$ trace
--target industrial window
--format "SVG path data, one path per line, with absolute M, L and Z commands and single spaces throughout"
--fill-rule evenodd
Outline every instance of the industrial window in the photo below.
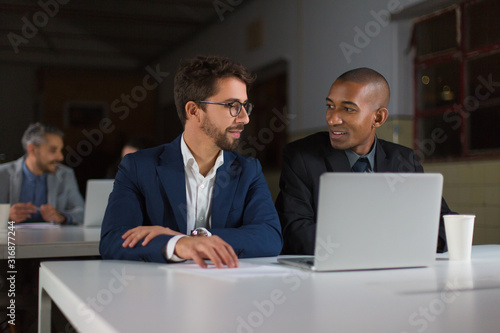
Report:
M 420 152 L 419 157 L 432 160 L 500 156 L 500 131 L 496 128 L 500 122 L 500 21 L 497 16 L 500 11 L 500 0 L 470 0 L 436 12 L 416 20 L 413 27 L 413 46 L 415 50 L 414 68 L 415 96 L 415 148 Z

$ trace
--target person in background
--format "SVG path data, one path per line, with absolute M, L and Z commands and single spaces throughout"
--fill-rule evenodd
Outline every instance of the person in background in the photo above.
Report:
M 126 155 L 121 162 L 108 203 L 101 231 L 100 253 L 104 259 L 140 260 L 165 263 L 192 259 L 202 267 L 208 267 L 203 259 L 210 259 L 218 269 L 224 266 L 231 268 L 238 266 L 238 257 L 277 256 L 282 248 L 281 227 L 259 160 L 242 156 L 234 151 L 238 146 L 244 126 L 249 122 L 253 105 L 248 101 L 247 92 L 248 85 L 254 81 L 254 76 L 245 67 L 227 58 L 214 56 L 198 56 L 183 63 L 178 70 L 174 82 L 174 95 L 178 115 L 184 127 L 184 132 L 172 142 L 153 148 Z
M 332 85 L 326 98 L 326 122 L 328 126 L 328 132 L 320 132 L 288 144 L 283 151 L 282 169 L 280 180 L 280 192 L 276 200 L 276 207 L 279 214 L 283 232 L 284 242 L 283 254 L 300 254 L 313 255 L 315 246 L 316 226 L 319 185 L 320 175 L 325 172 L 423 172 L 423 168 L 412 149 L 376 138 L 375 130 L 383 125 L 388 116 L 387 108 L 390 96 L 390 90 L 387 81 L 380 73 L 368 68 L 358 68 L 342 74 Z M 442 201 L 437 252 L 446 251 L 446 238 L 442 216 L 451 212 L 443 198 Z
M 121 158 L 130 153 L 133 153 L 141 149 L 145 149 L 150 147 L 152 146 L 147 139 L 141 138 L 130 138 L 125 144 L 122 149 L 121 154 Z
M 109 167 L 105 179 L 114 179 L 118 171 L 118 167 L 120 163 L 124 156 L 130 153 L 133 153 L 139 150 L 149 148 L 154 146 L 148 139 L 139 137 L 135 137 L 126 141 L 126 142 L 122 148 L 121 152 L 120 157 L 114 164 Z
M 17 222 L 53 222 L 59 224 L 75 224 L 83 222 L 84 201 L 79 191 L 73 169 L 60 164 L 63 160 L 63 132 L 57 128 L 37 122 L 29 125 L 22 138 L 22 143 L 25 155 L 14 161 L 0 165 L 0 202 L 11 204 L 9 220 Z

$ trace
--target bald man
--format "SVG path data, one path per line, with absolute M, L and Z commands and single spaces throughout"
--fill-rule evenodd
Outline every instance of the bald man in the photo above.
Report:
M 288 144 L 283 151 L 282 168 L 280 182 L 280 192 L 276 201 L 276 206 L 281 222 L 284 241 L 283 254 L 314 254 L 319 184 L 320 175 L 325 172 L 424 172 L 413 149 L 376 138 L 376 129 L 384 124 L 388 116 L 388 106 L 390 95 L 389 85 L 382 75 L 370 68 L 359 68 L 347 72 L 338 77 L 331 87 L 326 98 L 326 122 L 328 126 L 328 132 L 320 132 Z M 446 248 L 446 239 L 442 215 L 452 213 L 443 198 L 441 209 L 441 216 L 437 252 L 443 252 Z

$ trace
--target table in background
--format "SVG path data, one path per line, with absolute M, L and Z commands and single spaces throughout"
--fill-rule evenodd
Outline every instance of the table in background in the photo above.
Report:
M 206 276 L 206 272 L 188 271 L 180 264 L 162 264 L 119 261 L 43 262 L 40 269 L 40 289 L 39 324 L 40 332 L 45 332 L 50 325 L 50 300 L 54 301 L 77 330 L 83 332 L 315 332 L 500 332 L 500 245 L 473 246 L 472 262 L 453 262 L 439 254 L 434 266 L 425 268 L 314 273 L 277 266 L 275 258 L 241 259 L 241 263 L 256 263 L 281 272 L 257 277 Z
M 15 227 L 14 242 L 16 246 L 16 252 L 15 259 L 40 258 L 69 257 L 99 256 L 100 228 L 85 228 L 80 226 L 64 225 L 59 227 L 43 228 L 23 228 Z M 8 259 L 8 251 L 7 232 L 0 232 L 0 259 Z
M 38 297 L 38 280 L 39 265 L 42 260 L 55 259 L 59 260 L 96 259 L 99 255 L 100 228 L 85 228 L 81 226 L 68 225 L 58 226 L 43 223 L 39 225 L 29 224 L 23 226 L 16 224 L 14 230 L 16 234 L 9 234 L 5 231 L 0 232 L 0 266 L 4 272 L 0 277 L 1 291 L 5 297 L 0 299 L 0 303 L 8 302 L 5 278 L 4 274 L 12 269 L 7 269 L 9 256 L 8 249 L 8 236 L 14 237 L 9 240 L 15 244 L 15 255 L 16 287 L 16 311 L 23 310 L 34 317 L 17 316 L 17 322 L 26 325 L 32 324 L 36 328 Z

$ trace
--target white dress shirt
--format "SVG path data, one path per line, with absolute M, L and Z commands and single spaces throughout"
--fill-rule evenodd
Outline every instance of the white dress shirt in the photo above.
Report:
M 187 226 L 187 234 L 189 235 L 194 228 L 201 227 L 210 228 L 211 224 L 211 211 L 213 191 L 217 169 L 224 163 L 223 154 L 221 150 L 213 166 L 206 176 L 200 174 L 198 164 L 184 141 L 184 135 L 182 135 L 181 146 L 181 152 L 183 159 L 185 172 L 186 194 L 187 214 L 186 218 Z M 174 255 L 175 245 L 180 238 L 185 237 L 184 234 L 172 237 L 167 244 L 166 251 L 166 259 L 172 261 L 180 261 L 184 260 Z

